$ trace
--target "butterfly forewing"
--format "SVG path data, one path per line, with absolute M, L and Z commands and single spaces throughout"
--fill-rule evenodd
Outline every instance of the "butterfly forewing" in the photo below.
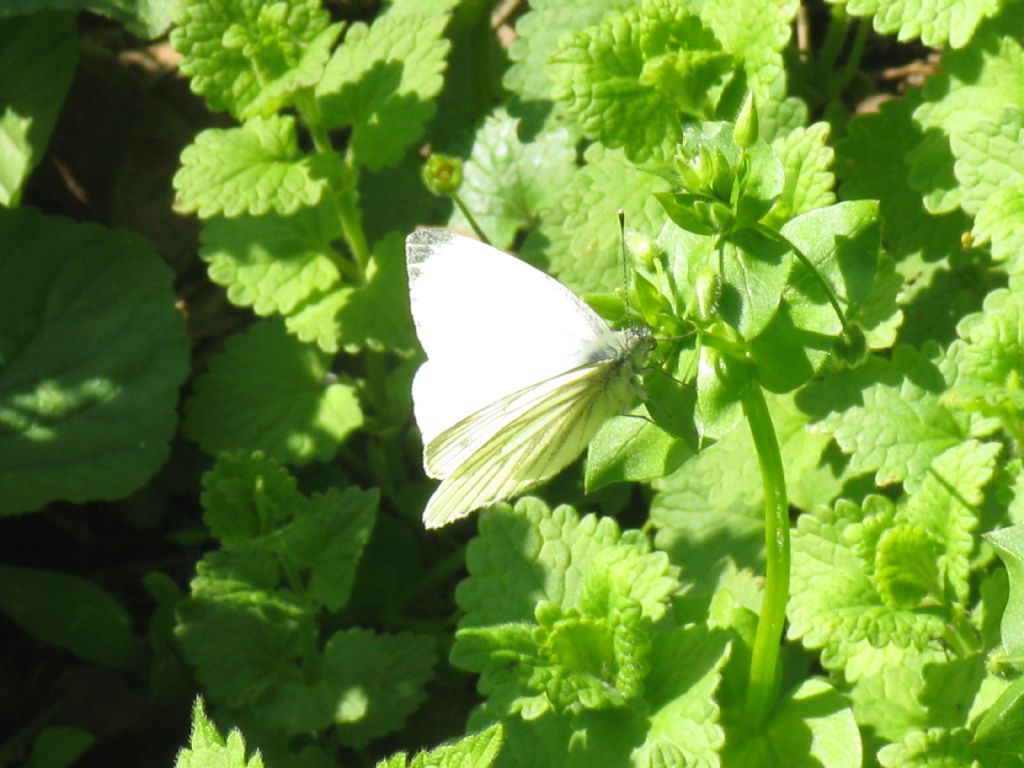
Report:
M 513 392 L 587 363 L 586 354 L 599 339 L 612 333 L 606 323 L 577 296 L 549 276 L 514 257 L 479 242 L 444 230 L 428 229 L 415 232 L 407 240 L 407 263 L 410 286 L 410 301 L 417 334 L 429 360 L 417 372 L 412 391 L 416 418 L 426 443 L 467 416 Z

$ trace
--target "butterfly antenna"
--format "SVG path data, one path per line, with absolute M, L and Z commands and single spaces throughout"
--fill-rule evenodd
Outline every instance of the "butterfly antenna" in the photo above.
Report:
M 629 276 L 627 266 L 627 258 L 625 238 L 625 214 L 623 208 L 618 208 L 617 214 L 620 232 L 620 244 L 623 275 L 624 298 L 626 314 L 627 319 L 631 316 L 631 309 L 629 299 Z

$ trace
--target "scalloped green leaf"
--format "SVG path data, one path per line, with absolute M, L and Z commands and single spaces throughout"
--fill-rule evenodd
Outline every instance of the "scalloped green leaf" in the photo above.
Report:
M 228 339 L 223 352 L 211 359 L 209 370 L 196 381 L 192 396 L 186 404 L 184 433 L 212 455 L 231 450 L 261 450 L 269 456 L 285 462 L 302 465 L 314 460 L 328 461 L 348 435 L 363 424 L 362 412 L 353 386 L 335 379 L 328 369 L 329 360 L 326 355 L 304 344 L 285 331 L 281 323 L 263 321 Z
M 983 499 L 983 489 L 992 477 L 1000 447 L 997 443 L 982 443 L 972 440 L 968 440 L 945 451 L 935 458 L 924 477 L 905 483 L 910 496 L 900 514 L 901 518 L 920 525 L 942 545 L 943 556 L 943 568 L 947 582 L 959 600 L 966 605 L 969 589 L 970 556 L 975 547 L 974 532 L 978 524 L 979 508 Z
M 11 15 L 34 14 L 45 10 L 77 12 L 83 10 L 102 15 L 121 23 L 133 34 L 141 38 L 155 39 L 166 33 L 171 21 L 171 12 L 172 0 L 6 0 L 0 7 L 0 17 Z
M 816 123 L 805 128 L 798 128 L 772 142 L 772 148 L 782 162 L 785 172 L 785 181 L 782 193 L 764 221 L 767 226 L 777 227 L 796 216 L 815 209 L 832 205 L 835 201 L 835 179 L 830 169 L 834 158 L 834 150 L 827 144 L 830 128 L 827 123 Z
M 376 242 L 365 272 L 366 282 L 359 288 L 341 286 L 313 293 L 286 318 L 287 329 L 304 341 L 314 343 L 324 352 L 333 353 L 343 349 L 350 354 L 366 349 L 407 354 L 415 347 L 413 328 L 409 311 L 404 239 L 400 233 L 392 232 Z
M 318 0 L 290 0 L 268 3 L 257 0 L 180 0 L 174 7 L 174 28 L 170 36 L 171 45 L 182 54 L 181 71 L 190 77 L 190 89 L 205 97 L 212 110 L 227 110 L 238 119 L 269 115 L 291 103 L 296 92 L 318 82 L 331 49 L 342 28 L 341 24 L 329 25 L 330 18 Z
M 329 611 L 338 611 L 348 603 L 358 566 L 376 519 L 380 496 L 376 489 L 366 490 L 350 487 L 344 489 L 332 488 L 323 493 L 313 495 L 295 510 L 293 521 L 281 531 L 279 537 L 285 549 L 283 557 L 294 571 L 306 576 L 306 595 Z
M 978 122 L 970 132 L 955 133 L 950 140 L 952 153 L 956 159 L 954 171 L 962 187 L 960 205 L 965 212 L 973 215 L 986 206 L 989 200 L 999 193 L 1011 188 L 1024 189 L 1024 110 L 1017 106 L 1008 106 L 1001 114 Z
M 401 728 L 409 714 L 416 710 L 426 696 L 424 688 L 431 678 L 437 659 L 432 637 L 405 632 L 396 634 L 380 634 L 364 629 L 348 629 L 334 634 L 327 643 L 320 660 L 321 676 L 317 684 L 284 683 L 261 711 L 268 723 L 288 733 L 305 733 L 319 731 L 330 726 L 341 743 L 359 748 L 374 739 Z
M 698 16 L 667 0 L 645 0 L 623 12 L 608 14 L 598 25 L 565 35 L 549 61 L 554 97 L 565 102 L 568 109 L 576 114 L 584 134 L 610 148 L 623 148 L 630 160 L 643 161 L 662 153 L 678 139 L 680 129 L 679 114 L 711 118 L 735 62 Z
M 540 133 L 528 143 L 523 143 L 519 136 L 520 121 L 509 116 L 504 109 L 499 109 L 486 119 L 475 135 L 471 155 L 463 166 L 463 183 L 459 190 L 460 197 L 492 244 L 501 249 L 511 248 L 517 233 L 531 226 L 549 210 L 559 205 L 576 171 L 576 151 L 575 142 L 567 129 L 561 128 Z M 471 226 L 456 206 L 449 220 L 449 226 L 469 232 Z
M 22 187 L 31 172 L 41 160 L 76 67 L 78 56 L 78 40 L 73 16 L 65 14 L 35 13 L 24 17 L 0 20 L 0 205 L 8 206 L 20 199 Z
M 175 763 L 175 768 L 210 768 L 214 765 L 218 768 L 264 768 L 262 757 L 258 750 L 247 760 L 244 740 L 240 731 L 232 728 L 226 739 L 220 735 L 215 726 L 207 717 L 202 699 L 197 699 L 193 707 L 191 736 L 188 747 L 179 751 Z
M 294 117 L 287 116 L 255 117 L 238 128 L 203 130 L 181 154 L 181 166 L 172 180 L 178 195 L 176 206 L 182 212 L 196 212 L 201 219 L 221 215 L 231 218 L 247 214 L 256 216 L 272 212 L 287 216 L 302 208 L 317 204 L 327 187 L 316 156 L 303 155 L 299 150 Z
M 624 10 L 632 5 L 632 0 L 535 0 L 530 3 L 529 10 L 516 21 L 516 38 L 509 47 L 509 56 L 512 62 L 504 77 L 504 86 L 525 101 L 551 100 L 551 85 L 547 73 L 547 61 L 557 48 L 560 39 L 567 33 L 598 23 L 605 14 L 613 10 Z
M 978 244 L 991 243 L 992 260 L 1006 263 L 1007 272 L 1016 273 L 1024 272 L 1024 186 L 1000 190 L 987 200 L 976 215 L 972 233 Z
M 196 566 L 196 576 L 192 579 L 190 597 L 178 603 L 175 636 L 185 657 L 195 668 L 196 676 L 210 696 L 222 705 L 237 707 L 252 706 L 293 672 L 293 664 L 314 639 L 314 619 L 311 605 L 288 591 L 277 589 L 280 571 L 273 554 L 264 549 L 248 548 L 237 553 L 210 552 Z
M 926 3 L 919 0 L 829 0 L 836 4 L 842 4 L 852 16 L 871 17 L 876 31 L 882 34 L 896 34 L 900 42 L 919 38 L 928 46 L 940 46 L 947 43 L 953 48 L 961 48 L 968 43 L 980 23 L 986 18 L 995 15 L 1004 4 L 999 0 L 961 0 L 945 3 Z
M 954 159 L 949 142 L 971 135 L 982 123 L 998 120 L 1007 105 L 1024 103 L 1024 45 L 1019 39 L 1019 31 L 1024 23 L 1024 10 L 1018 3 L 1007 3 L 997 17 L 982 24 L 970 44 L 963 48 L 946 50 L 941 59 L 939 73 L 929 79 L 920 92 L 921 101 L 913 111 L 914 122 L 925 135 L 924 140 L 907 155 L 911 169 L 909 178 L 911 185 L 925 195 L 925 204 L 930 211 L 938 213 L 949 211 L 960 205 L 962 195 L 954 173 Z
M 504 728 L 499 724 L 495 724 L 478 732 L 470 734 L 456 741 L 441 746 L 431 750 L 417 753 L 410 762 L 406 753 L 398 753 L 385 760 L 378 762 L 376 768 L 490 768 L 498 758 L 505 740 Z
M 947 385 L 942 371 L 927 355 L 900 345 L 894 351 L 890 362 L 873 356 L 862 368 L 830 376 L 804 390 L 799 401 L 802 408 L 813 414 L 820 426 L 834 436 L 844 452 L 850 454 L 850 469 L 855 475 L 874 470 L 876 483 L 883 486 L 896 482 L 920 478 L 927 470 L 934 458 L 968 436 L 968 418 L 942 405 L 941 397 Z
M 200 233 L 200 257 L 207 262 L 210 280 L 226 288 L 228 299 L 237 306 L 250 306 L 257 315 L 290 314 L 303 302 L 318 292 L 334 286 L 340 279 L 339 261 L 343 258 L 331 244 L 342 235 L 339 213 L 332 198 L 324 198 L 317 207 L 301 209 L 287 216 L 276 213 L 232 218 L 217 217 L 205 223 Z
M 292 518 L 305 501 L 298 490 L 296 480 L 279 463 L 257 452 L 252 454 L 242 453 L 222 453 L 213 468 L 203 474 L 201 501 L 204 510 L 203 519 L 213 535 L 227 549 L 271 532 Z
M 946 619 L 941 613 L 924 607 L 906 608 L 887 603 L 878 590 L 874 576 L 874 543 L 871 538 L 892 522 L 895 512 L 892 502 L 882 497 L 870 496 L 861 507 L 841 499 L 833 509 L 822 509 L 800 516 L 792 538 L 792 588 L 787 614 L 790 622 L 788 635 L 808 648 L 822 650 L 822 664 L 829 669 L 842 669 L 847 680 L 854 681 L 922 656 L 942 657 L 940 642 L 945 633 Z
M 426 16 L 408 13 L 382 15 L 370 26 L 359 22 L 351 26 L 342 44 L 332 56 L 315 90 L 328 127 L 351 126 L 350 148 L 359 164 L 373 170 L 398 164 L 409 146 L 422 136 L 425 124 L 436 112 L 434 99 L 441 90 L 450 44 L 443 34 L 450 18 L 446 15 Z
M 912 732 L 897 743 L 885 746 L 878 753 L 878 761 L 882 768 L 987 768 L 1018 768 L 1022 763 L 1020 756 L 990 751 L 973 743 L 973 734 L 969 729 L 963 727 L 950 729 L 932 728 Z
M 177 392 L 187 373 L 188 351 L 183 317 L 175 308 L 171 274 L 145 241 L 132 234 L 18 209 L 0 211 L 0 362 L 0 513 L 25 512 L 55 500 L 83 501 L 122 498 L 143 485 L 164 461 L 177 421 Z
M 919 253 L 931 260 L 942 258 L 960 246 L 960 236 L 969 226 L 969 219 L 959 210 L 940 216 L 928 214 L 918 191 L 910 185 L 909 176 L 911 169 L 906 156 L 923 141 L 921 133 L 912 121 L 912 110 L 920 101 L 919 92 L 912 92 L 906 98 L 890 100 L 882 104 L 877 113 L 855 115 L 849 123 L 847 135 L 836 143 L 835 171 L 842 183 L 840 194 L 843 199 L 852 200 L 871 198 L 879 200 L 882 240 L 887 250 L 897 259 Z
M 654 197 L 655 192 L 667 190 L 669 185 L 665 179 L 629 162 L 621 150 L 609 150 L 598 144 L 593 144 L 584 152 L 585 166 L 575 174 L 562 194 L 563 217 L 554 211 L 544 216 L 537 231 L 529 233 L 520 254 L 534 263 L 542 263 L 549 272 L 575 291 L 582 294 L 614 290 L 623 286 L 622 259 L 617 213 L 622 209 L 627 226 L 638 231 L 658 232 L 667 220 L 664 210 Z

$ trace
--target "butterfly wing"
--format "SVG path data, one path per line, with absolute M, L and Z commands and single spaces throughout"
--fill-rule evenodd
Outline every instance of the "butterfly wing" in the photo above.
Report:
M 407 238 L 407 260 L 411 308 L 418 336 L 428 358 L 417 372 L 413 387 L 414 412 L 425 444 L 473 413 L 518 390 L 586 364 L 601 340 L 615 336 L 604 321 L 583 301 L 556 280 L 516 258 L 480 242 L 442 229 L 423 229 Z
M 423 517 L 426 528 L 439 527 L 467 515 L 474 510 L 520 494 L 554 476 L 579 456 L 606 419 L 624 410 L 633 396 L 633 367 L 627 350 L 623 356 L 576 368 L 514 393 L 487 406 L 444 432 L 426 447 L 426 462 L 444 479 L 427 504 Z

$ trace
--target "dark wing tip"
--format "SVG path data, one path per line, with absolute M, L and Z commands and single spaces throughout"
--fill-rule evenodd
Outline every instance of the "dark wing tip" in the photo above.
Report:
M 423 228 L 413 232 L 406 237 L 407 259 L 408 263 L 419 263 L 426 259 L 431 252 L 455 239 L 456 234 L 446 229 L 436 228 Z

